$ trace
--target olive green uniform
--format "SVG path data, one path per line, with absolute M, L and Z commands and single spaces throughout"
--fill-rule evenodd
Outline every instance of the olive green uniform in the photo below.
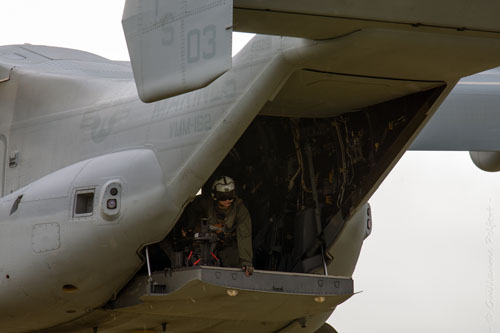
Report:
M 224 233 L 224 241 L 222 247 L 218 253 L 223 265 L 227 267 L 235 267 L 252 266 L 253 257 L 251 221 L 250 215 L 247 208 L 239 198 L 235 200 L 230 207 L 226 210 L 219 208 L 218 202 L 207 196 L 197 196 L 187 209 L 188 219 L 188 229 L 198 230 L 201 218 L 208 218 L 209 227 L 212 231 L 221 228 Z

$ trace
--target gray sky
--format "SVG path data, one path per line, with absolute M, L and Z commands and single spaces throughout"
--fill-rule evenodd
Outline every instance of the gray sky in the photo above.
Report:
M 340 333 L 364 332 L 500 332 L 499 287 L 500 230 L 495 228 L 500 215 L 500 174 L 490 174 L 479 171 L 471 162 L 468 153 L 446 152 L 408 152 L 371 199 L 375 230 L 365 243 L 354 278 L 356 291 L 364 290 L 339 307 L 330 320 Z M 0 23 L 0 45 L 26 43 L 50 45 L 81 49 L 116 60 L 129 60 L 120 24 L 124 0 L 105 1 L 101 0 L 74 1 L 60 0 L 9 0 L 2 3 L 2 19 Z M 244 38 L 240 36 L 234 42 L 236 49 Z
M 499 285 L 500 231 L 496 227 L 500 214 L 500 174 L 482 172 L 474 166 L 467 152 L 407 152 L 371 199 L 374 224 L 373 233 L 365 242 L 354 277 L 356 291 L 363 291 L 339 308 L 330 319 L 330 323 L 341 333 L 355 332 L 500 332 Z
M 0 45 L 28 43 L 79 49 L 97 54 L 113 60 L 129 60 L 126 44 L 121 25 L 121 21 L 125 0 L 97 0 L 79 1 L 57 0 L 7 0 L 2 2 L 2 18 L 0 22 L 1 31 L 0 38 Z M 241 48 L 251 38 L 252 34 L 236 33 L 237 37 L 233 41 L 233 53 Z

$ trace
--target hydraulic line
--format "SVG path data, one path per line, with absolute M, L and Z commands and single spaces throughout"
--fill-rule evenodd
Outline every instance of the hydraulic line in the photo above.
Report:
M 152 278 L 150 262 L 148 246 L 147 245 L 145 251 L 147 264 L 148 274 L 148 280 L 151 284 L 152 280 Z
M 309 144 L 306 144 L 305 149 L 308 161 L 308 166 L 313 197 L 315 204 L 315 216 L 317 231 L 317 236 L 321 237 L 320 241 L 322 246 L 320 246 L 322 259 L 323 262 L 324 274 L 328 275 L 327 267 L 324 248 L 324 242 L 322 238 L 322 234 L 321 213 L 318 196 L 315 180 L 314 168 L 312 154 L 312 150 Z

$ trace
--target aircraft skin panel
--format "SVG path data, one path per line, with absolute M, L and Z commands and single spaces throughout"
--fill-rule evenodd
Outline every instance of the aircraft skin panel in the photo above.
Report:
M 75 77 L 80 75 L 97 78 L 116 78 L 133 79 L 131 69 L 129 64 L 122 62 L 112 61 L 97 55 L 83 51 L 58 47 L 52 47 L 40 45 L 22 44 L 24 45 L 9 45 L 0 47 L 0 63 L 7 65 L 18 67 L 31 68 L 39 73 L 58 73 L 62 76 L 65 72 L 68 76 Z
M 178 329 L 172 332 L 185 333 L 195 332 L 204 333 L 236 332 L 249 333 L 259 332 L 262 333 L 314 333 L 321 328 L 331 315 L 332 311 L 323 312 L 305 316 L 301 318 L 286 322 L 272 322 L 237 320 L 231 321 L 208 318 L 199 319 L 185 316 L 168 316 L 169 322 L 165 322 L 165 316 L 152 314 L 145 311 L 139 314 L 139 319 L 136 314 L 124 312 L 120 313 L 118 321 L 113 324 L 113 314 L 101 310 L 97 310 L 90 314 L 86 321 L 82 321 L 78 320 L 52 329 L 40 330 L 37 332 L 44 333 L 87 333 L 91 327 L 97 323 L 102 323 L 109 322 L 109 325 L 102 326 L 98 332 L 111 333 L 136 332 L 146 332 L 157 333 L 161 332 L 162 324 L 166 323 L 167 333 L 170 326 Z
M 0 242 L 0 259 L 4 273 L 0 285 L 1 329 L 6 332 L 24 332 L 51 326 L 85 315 L 88 309 L 104 304 L 129 281 L 143 261 L 135 252 L 145 243 L 153 242 L 168 231 L 169 225 L 165 218 L 172 207 L 164 203 L 165 190 L 162 170 L 154 153 L 147 149 L 120 152 L 101 156 L 69 166 L 40 179 L 23 188 L 0 199 L 0 228 L 2 235 L 9 235 Z M 31 321 L 20 320 L 13 314 L 18 311 L 30 314 Z M 109 200 L 114 200 L 115 209 L 109 205 Z M 49 300 L 46 307 L 39 306 Z
M 62 113 L 66 115 L 80 111 L 84 108 L 88 110 L 100 110 L 112 101 L 116 104 L 121 96 L 129 101 L 134 97 L 134 86 L 132 72 L 129 64 L 121 62 L 114 62 L 86 52 L 75 50 L 34 45 L 0 46 L 0 68 L 9 69 L 9 80 L 0 84 L 0 94 L 2 98 L 0 117 L 5 117 L 0 126 L 11 127 L 13 122 L 18 126 L 24 127 L 39 123 L 48 118 L 61 118 Z
M 4 82 L 8 80 L 9 80 L 10 74 L 12 68 L 13 67 L 8 65 L 2 64 L 0 62 L 0 83 Z
M 416 92 L 433 88 L 443 84 L 443 82 L 427 81 L 398 80 L 365 76 L 348 75 L 308 70 L 299 70 L 292 75 L 277 95 L 265 105 L 260 114 L 265 115 L 299 117 L 322 117 L 335 116 L 355 111 L 367 106 L 377 104 Z
M 142 322 L 145 327 L 159 327 L 162 320 L 167 323 L 169 330 L 177 332 L 228 332 L 237 330 L 243 332 L 291 332 L 299 317 L 303 322 L 302 332 L 314 332 L 322 324 L 313 318 L 319 315 L 327 314 L 353 295 L 353 283 L 351 278 L 307 274 L 281 273 L 256 270 L 252 277 L 246 277 L 239 269 L 203 266 L 169 272 L 166 276 L 162 271 L 152 275 L 154 285 L 148 287 L 146 276 L 139 276 L 134 279 L 124 293 L 119 295 L 116 301 L 108 305 L 105 310 L 96 311 L 96 315 L 107 319 L 100 319 L 100 329 L 106 332 L 134 329 L 131 318 L 136 322 Z M 66 331 L 77 331 L 93 319 L 82 317 L 73 323 L 42 332 L 53 333 Z
M 299 48 L 289 53 L 302 61 L 301 68 L 348 75 L 368 76 L 378 78 L 409 80 L 438 81 L 453 80 L 485 70 L 496 67 L 500 53 L 500 41 L 490 38 L 467 37 L 422 32 L 380 29 L 368 29 L 353 32 L 340 38 L 324 41 L 303 41 L 303 48 Z M 286 48 L 286 41 L 290 41 L 291 48 L 296 48 L 294 39 L 283 39 Z M 300 59 L 300 51 L 304 51 L 304 58 Z M 430 48 L 434 52 L 427 52 Z
M 300 37 L 315 39 L 323 39 L 336 37 L 352 31 L 369 28 L 389 28 L 442 31 L 448 30 L 449 33 L 468 34 L 499 34 L 500 26 L 496 13 L 500 12 L 500 5 L 494 1 L 482 0 L 473 4 L 464 0 L 458 1 L 448 0 L 437 3 L 429 0 L 415 2 L 393 0 L 382 3 L 366 0 L 354 2 L 313 0 L 308 2 L 280 0 L 276 1 L 266 1 L 234 0 L 234 30 L 239 31 Z

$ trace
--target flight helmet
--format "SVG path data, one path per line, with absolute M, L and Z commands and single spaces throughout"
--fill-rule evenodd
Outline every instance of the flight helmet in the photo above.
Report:
M 230 199 L 236 199 L 236 192 L 235 183 L 233 179 L 227 176 L 221 176 L 215 180 L 212 186 L 211 194 L 213 199 L 216 200 L 222 201 Z

